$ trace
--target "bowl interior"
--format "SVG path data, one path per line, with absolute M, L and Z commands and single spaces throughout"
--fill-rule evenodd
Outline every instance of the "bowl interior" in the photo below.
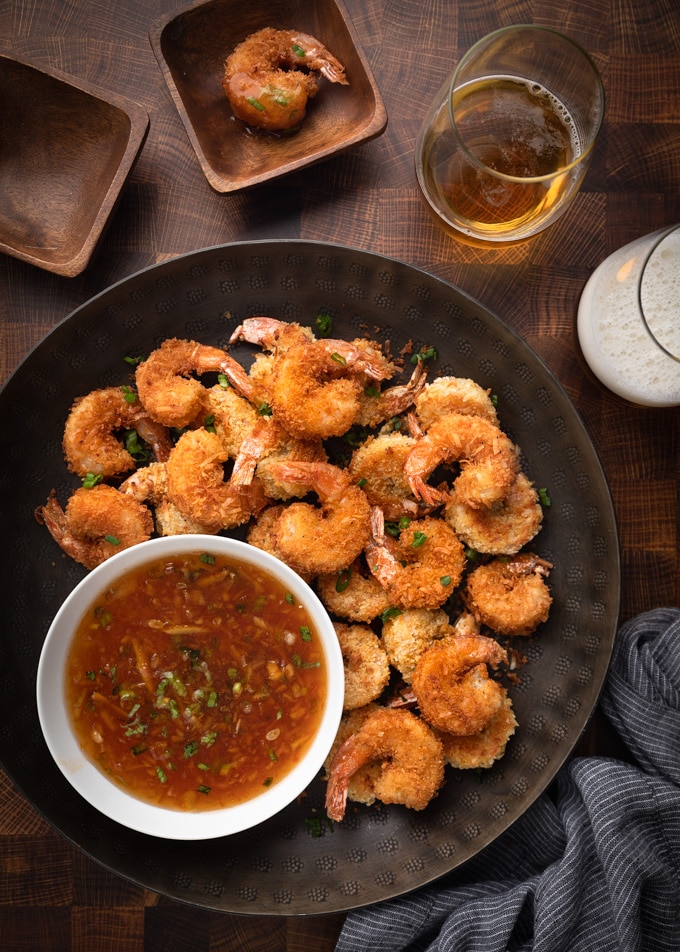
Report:
M 252 827 L 272 817 L 296 798 L 317 775 L 333 743 L 341 717 L 344 692 L 343 663 L 335 631 L 323 606 L 309 587 L 295 572 L 272 556 L 241 541 L 218 536 L 187 535 L 152 539 L 117 554 L 86 575 L 61 606 L 48 632 L 40 657 L 37 678 L 37 698 L 40 723 L 48 747 L 60 770 L 82 797 L 108 817 L 133 830 L 162 838 L 183 840 L 206 839 L 233 834 Z M 65 699 L 64 669 L 73 634 L 84 614 L 101 591 L 123 574 L 157 558 L 183 552 L 206 552 L 223 555 L 241 562 L 258 566 L 279 578 L 298 601 L 305 605 L 323 646 L 327 672 L 327 695 L 319 728 L 304 757 L 289 773 L 254 799 L 228 808 L 194 812 L 187 812 L 159 807 L 132 796 L 111 781 L 83 754 L 72 727 Z
M 211 0 L 191 6 L 177 15 L 157 21 L 150 31 L 150 40 L 175 103 L 208 181 L 217 191 L 226 192 L 243 188 L 310 164 L 380 134 L 387 124 L 386 112 L 371 73 L 347 19 L 337 0 L 272 0 L 268 3 L 243 4 L 233 0 Z M 345 66 L 349 83 L 347 87 L 321 80 L 319 92 L 310 104 L 300 131 L 288 137 L 248 131 L 234 116 L 221 84 L 225 60 L 239 42 L 264 26 L 307 32 L 322 42 Z
M 0 112 L 3 118 L 0 130 L 0 249 L 30 262 L 71 277 L 83 269 L 113 207 L 116 198 L 146 132 L 149 117 L 135 103 L 125 107 L 117 98 L 99 98 L 87 85 L 0 54 Z

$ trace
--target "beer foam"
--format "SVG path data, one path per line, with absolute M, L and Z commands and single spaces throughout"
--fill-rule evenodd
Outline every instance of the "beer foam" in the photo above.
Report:
M 609 257 L 594 272 L 583 291 L 578 310 L 578 334 L 583 355 L 594 373 L 608 389 L 633 403 L 649 406 L 671 406 L 680 404 L 680 363 L 659 347 L 648 332 L 639 311 L 638 283 L 647 254 L 662 233 L 655 233 L 624 246 Z M 667 278 L 655 293 L 655 297 L 667 295 L 672 269 L 670 263 L 666 269 Z

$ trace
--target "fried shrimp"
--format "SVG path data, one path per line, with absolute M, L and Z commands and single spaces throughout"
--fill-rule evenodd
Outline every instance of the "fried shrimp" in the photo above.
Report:
M 119 437 L 119 431 L 135 429 L 139 437 L 149 444 L 158 460 L 166 460 L 172 445 L 166 428 L 154 421 L 135 394 L 121 387 L 110 387 L 93 391 L 75 400 L 65 424 L 63 439 L 63 450 L 69 470 L 82 477 L 90 473 L 107 477 L 131 470 L 136 466 L 136 461 Z
M 413 517 L 417 515 L 422 507 L 413 494 L 404 474 L 404 466 L 409 453 L 416 443 L 414 439 L 400 432 L 392 431 L 367 438 L 353 453 L 348 469 L 354 479 L 363 489 L 371 505 L 380 507 L 388 520 L 397 519 L 404 515 Z
M 390 617 L 385 620 L 382 627 L 382 642 L 390 663 L 401 675 L 405 683 L 410 683 L 415 666 L 427 649 L 436 641 L 454 633 L 447 613 L 441 609 L 412 608 Z
M 217 384 L 207 390 L 207 399 L 206 418 L 212 421 L 212 425 L 225 447 L 230 458 L 236 458 L 241 449 L 244 440 L 250 435 L 261 419 L 255 406 L 232 387 Z
M 543 511 L 538 494 L 524 473 L 519 473 L 504 498 L 490 507 L 474 508 L 461 501 L 455 490 L 445 509 L 445 518 L 460 538 L 470 547 L 483 554 L 497 554 L 514 555 L 536 536 L 542 525 Z
M 275 415 L 292 436 L 303 439 L 324 439 L 345 434 L 356 420 L 361 408 L 361 396 L 367 379 L 376 380 L 388 379 L 395 372 L 395 368 L 376 346 L 363 341 L 348 342 L 330 339 L 297 342 L 276 357 L 271 384 L 271 405 Z
M 498 558 L 473 570 L 468 576 L 464 598 L 469 609 L 481 623 L 498 633 L 513 636 L 526 636 L 534 632 L 538 626 L 548 618 L 552 597 L 545 579 L 552 567 L 550 563 L 531 553 L 521 553 L 509 559 Z
M 305 117 L 307 101 L 318 93 L 317 72 L 331 82 L 348 85 L 344 67 L 319 41 L 310 35 L 292 30 L 280 30 L 265 28 L 252 34 L 236 47 L 226 61 L 222 85 L 235 115 L 248 125 L 274 132 L 290 132 L 298 129 Z
M 425 434 L 410 452 L 405 465 L 405 475 L 415 495 L 432 505 L 445 500 L 445 492 L 427 485 L 427 479 L 439 465 L 459 461 L 460 473 L 455 480 L 454 486 L 459 499 L 474 508 L 492 505 L 502 499 L 511 487 L 519 471 L 518 453 L 512 442 L 496 425 L 481 417 L 459 413 L 451 413 L 433 422 Z
M 346 569 L 342 569 L 337 572 L 319 575 L 316 580 L 318 593 L 323 603 L 330 612 L 348 621 L 368 623 L 372 621 L 388 609 L 390 605 L 388 594 L 379 582 L 368 570 L 361 555 Z
M 413 521 L 401 529 L 397 539 L 386 535 L 384 516 L 378 506 L 371 509 L 371 525 L 372 537 L 366 548 L 367 563 L 371 571 L 387 591 L 392 605 L 402 608 L 440 608 L 459 584 L 465 564 L 464 546 L 447 524 L 441 520 L 428 517 Z
M 445 762 L 456 769 L 467 769 L 488 768 L 504 755 L 509 740 L 513 736 L 518 725 L 509 695 L 505 693 L 500 707 L 482 730 L 470 735 L 456 735 L 444 732 L 435 731 L 443 746 Z
M 390 677 L 389 665 L 386 653 L 379 638 L 368 625 L 335 623 L 335 628 L 344 661 L 345 681 L 344 710 L 351 710 L 363 707 L 379 697 L 387 685 Z
M 276 526 L 276 544 L 285 561 L 298 571 L 314 574 L 333 573 L 349 565 L 362 551 L 370 536 L 370 507 L 363 491 L 352 483 L 346 472 L 329 463 L 279 462 L 270 464 L 273 478 L 282 483 L 294 486 L 305 485 L 319 497 L 320 507 L 306 502 L 293 502 L 282 512 Z
M 266 500 L 261 484 L 256 479 L 247 487 L 235 487 L 225 479 L 224 464 L 228 455 L 220 439 L 216 434 L 203 429 L 187 431 L 180 437 L 167 462 L 167 486 L 168 498 L 188 518 L 205 526 L 206 530 L 215 532 L 243 524 L 264 507 Z
M 487 665 L 496 666 L 507 659 L 506 651 L 494 640 L 480 636 L 454 636 L 435 643 L 425 651 L 417 663 L 412 675 L 411 684 L 422 717 L 432 726 L 449 733 L 467 735 L 482 730 L 501 707 L 506 691 L 497 681 L 489 677 Z
M 330 765 L 326 798 L 327 815 L 336 822 L 344 818 L 351 778 L 359 770 L 369 764 L 376 763 L 381 767 L 372 777 L 375 798 L 384 803 L 400 804 L 415 810 L 423 810 L 440 789 L 444 778 L 444 762 L 441 742 L 424 722 L 409 711 L 383 708 L 378 708 L 367 717 L 357 732 L 349 736 L 337 750 Z
M 236 456 L 232 478 L 234 484 L 240 486 L 248 485 L 256 474 L 261 481 L 266 494 L 270 499 L 283 500 L 306 495 L 309 487 L 305 484 L 283 483 L 276 479 L 273 464 L 280 462 L 301 462 L 314 463 L 327 461 L 327 455 L 321 441 L 298 440 L 293 438 L 273 419 L 260 417 L 244 439 Z
M 208 402 L 207 390 L 192 374 L 200 375 L 210 372 L 222 372 L 242 395 L 248 396 L 251 386 L 247 373 L 236 361 L 220 348 L 204 345 L 193 341 L 174 338 L 166 340 L 136 368 L 136 385 L 142 402 L 151 417 L 166 426 L 181 428 L 203 418 L 207 412 Z
M 469 415 L 481 416 L 493 424 L 498 424 L 497 412 L 488 392 L 471 379 L 451 376 L 444 376 L 436 379 L 427 385 L 415 400 L 415 409 L 421 428 L 425 431 L 439 418 L 453 412 Z
M 58 545 L 71 557 L 89 569 L 94 568 L 115 553 L 149 539 L 153 531 L 153 518 L 148 508 L 130 496 L 122 493 L 113 487 L 103 483 L 90 488 L 77 488 L 63 510 L 55 495 L 51 495 L 45 505 L 36 510 L 37 521 L 45 525 Z
M 360 426 L 375 427 L 386 421 L 403 413 L 410 408 L 425 386 L 427 375 L 427 370 L 423 361 L 419 359 L 408 383 L 393 386 L 381 391 L 374 387 L 365 388 L 361 395 L 359 412 L 355 422 Z
M 119 488 L 120 492 L 130 496 L 140 502 L 153 504 L 156 531 L 160 536 L 179 535 L 193 533 L 213 533 L 215 530 L 184 515 L 168 498 L 167 466 L 163 463 L 151 463 L 126 478 Z

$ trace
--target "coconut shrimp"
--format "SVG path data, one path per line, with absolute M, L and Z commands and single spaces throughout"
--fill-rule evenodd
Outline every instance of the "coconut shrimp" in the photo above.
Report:
M 208 391 L 193 374 L 201 375 L 210 372 L 221 372 L 226 376 L 239 393 L 247 397 L 252 390 L 248 376 L 241 365 L 220 348 L 201 344 L 195 341 L 174 338 L 167 339 L 138 366 L 136 372 L 136 385 L 142 402 L 151 417 L 166 426 L 182 428 L 197 420 L 202 420 L 208 411 Z
M 68 555 L 89 569 L 94 568 L 117 552 L 150 538 L 154 528 L 152 515 L 147 507 L 130 496 L 121 493 L 113 487 L 102 483 L 90 489 L 81 487 L 74 491 L 63 510 L 54 494 L 50 496 L 46 504 L 38 509 L 35 514 L 38 521 L 46 526 L 54 539 Z
M 280 30 L 265 28 L 252 34 L 239 44 L 226 60 L 222 85 L 236 117 L 251 126 L 273 132 L 290 132 L 298 129 L 305 117 L 307 102 L 318 93 L 317 73 L 321 73 L 330 82 L 347 85 L 344 67 L 334 55 L 312 36 L 292 30 Z
M 458 498 L 472 507 L 490 506 L 502 499 L 510 489 L 519 471 L 518 452 L 510 439 L 495 425 L 479 416 L 451 413 L 435 421 L 409 454 L 405 466 L 405 475 L 415 495 L 431 505 L 446 500 L 446 493 L 427 485 L 427 479 L 439 465 L 459 461 L 461 470 L 454 483 Z
M 229 385 L 217 384 L 207 390 L 206 419 L 211 421 L 215 431 L 220 438 L 230 458 L 235 458 L 240 451 L 244 441 L 252 432 L 262 418 L 253 404 Z
M 323 603 L 330 612 L 348 621 L 369 623 L 386 611 L 390 606 L 388 594 L 381 584 L 368 570 L 362 557 L 358 557 L 351 565 L 336 572 L 319 575 L 316 580 L 318 593 Z
M 411 407 L 425 386 L 427 377 L 427 369 L 423 361 L 419 360 L 407 384 L 396 385 L 380 391 L 373 387 L 366 387 L 360 397 L 360 405 L 358 414 L 355 422 L 359 425 L 373 428 L 392 418 L 402 414 Z
M 279 482 L 296 486 L 305 485 L 319 497 L 320 507 L 306 502 L 292 502 L 281 514 L 276 527 L 276 544 L 285 561 L 298 571 L 315 574 L 336 572 L 353 562 L 363 549 L 370 535 L 370 507 L 362 490 L 353 484 L 345 471 L 329 463 L 279 462 L 271 464 L 272 475 Z
M 337 750 L 330 765 L 326 797 L 327 816 L 336 821 L 341 821 L 344 817 L 351 779 L 356 772 L 368 764 L 379 763 L 380 769 L 373 775 L 374 797 L 384 803 L 400 804 L 415 810 L 423 810 L 441 788 L 444 777 L 444 765 L 442 745 L 429 726 L 409 711 L 384 708 L 378 708 L 366 718 L 358 731 L 347 738 Z
M 167 429 L 152 419 L 135 393 L 120 387 L 110 387 L 92 391 L 74 401 L 65 425 L 63 439 L 63 450 L 69 470 L 82 477 L 90 473 L 107 477 L 131 470 L 136 466 L 136 460 L 118 437 L 117 431 L 134 429 L 141 438 L 150 445 L 157 460 L 167 459 L 172 445 Z
M 424 653 L 435 641 L 453 634 L 455 630 L 451 625 L 449 617 L 443 609 L 412 608 L 387 618 L 382 625 L 382 642 L 390 663 L 401 675 L 406 684 L 410 683 L 415 666 Z
M 460 538 L 470 547 L 483 554 L 498 554 L 513 555 L 517 553 L 537 535 L 541 527 L 543 516 L 543 510 L 536 490 L 525 474 L 519 473 L 504 498 L 490 507 L 474 508 L 461 501 L 455 490 L 445 509 L 445 518 Z
M 494 639 L 479 636 L 454 636 L 435 643 L 426 650 L 418 661 L 412 674 L 411 685 L 422 717 L 435 728 L 454 734 L 469 735 L 482 730 L 501 707 L 505 694 L 504 688 L 495 680 L 489 677 L 487 665 L 495 667 L 502 661 L 507 661 L 507 653 Z
M 443 520 L 427 517 L 409 522 L 400 532 L 398 538 L 389 537 L 385 531 L 384 515 L 378 507 L 371 509 L 371 527 L 372 537 L 366 548 L 367 563 L 371 571 L 387 591 L 392 605 L 402 608 L 440 608 L 460 582 L 465 564 L 464 547 L 453 531 Z
M 493 424 L 498 424 L 497 412 L 488 391 L 471 379 L 451 376 L 443 376 L 431 381 L 415 399 L 415 409 L 420 426 L 425 431 L 439 418 L 453 412 L 469 415 L 481 416 Z
M 444 732 L 434 731 L 442 742 L 445 762 L 456 769 L 467 769 L 488 768 L 504 755 L 509 740 L 513 736 L 518 725 L 514 712 L 511 699 L 505 691 L 501 706 L 481 731 L 468 735 L 456 735 Z
M 327 455 L 321 441 L 298 440 L 293 438 L 271 417 L 260 417 L 244 439 L 235 458 L 232 479 L 234 485 L 241 486 L 249 485 L 256 473 L 270 499 L 284 500 L 306 495 L 309 485 L 284 483 L 276 479 L 273 464 L 280 462 L 327 462 Z
M 390 676 L 389 664 L 386 653 L 377 634 L 366 624 L 349 624 L 335 623 L 335 628 L 344 661 L 345 681 L 344 710 L 351 710 L 363 707 L 380 697 L 388 683 Z
M 220 439 L 216 434 L 204 429 L 188 430 L 180 437 L 167 462 L 167 486 L 168 498 L 188 518 L 205 526 L 206 530 L 214 532 L 243 524 L 264 507 L 266 500 L 261 484 L 256 479 L 247 487 L 234 487 L 224 477 L 224 464 L 228 455 Z
M 369 717 L 377 711 L 382 710 L 381 706 L 374 702 L 360 708 L 343 712 L 337 732 L 329 753 L 324 764 L 325 774 L 325 779 L 328 779 L 330 768 L 336 753 L 347 739 L 358 732 Z M 347 798 L 350 801 L 367 805 L 372 805 L 376 801 L 375 784 L 381 773 L 381 765 L 379 761 L 372 761 L 357 769 L 349 779 Z
M 177 535 L 196 533 L 214 533 L 216 530 L 184 515 L 168 497 L 167 467 L 162 463 L 155 462 L 139 469 L 123 481 L 119 488 L 120 492 L 130 496 L 140 502 L 153 504 L 154 520 L 157 533 L 162 536 Z
M 509 559 L 499 558 L 476 568 L 468 575 L 464 597 L 466 604 L 480 622 L 498 633 L 513 636 L 526 636 L 534 632 L 539 625 L 547 620 L 552 600 L 546 579 L 553 565 L 532 553 L 521 553 Z
M 416 517 L 423 507 L 413 494 L 404 474 L 405 461 L 416 443 L 413 437 L 394 431 L 367 438 L 354 452 L 348 468 L 355 481 L 361 485 L 371 505 L 380 507 L 388 520 L 399 519 L 402 515 Z
M 271 381 L 271 404 L 274 414 L 292 436 L 303 439 L 325 439 L 343 434 L 356 422 L 361 406 L 361 398 L 366 379 L 379 380 L 389 378 L 396 370 L 378 348 L 363 341 L 348 342 L 329 339 L 297 342 L 277 357 Z

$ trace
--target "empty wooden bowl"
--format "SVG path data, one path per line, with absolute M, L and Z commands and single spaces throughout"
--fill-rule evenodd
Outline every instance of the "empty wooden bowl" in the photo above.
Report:
M 17 57 L 0 54 L 0 251 L 63 276 L 73 277 L 84 270 L 109 218 L 145 138 L 150 120 L 142 106 L 48 67 L 39 67 Z
M 387 114 L 376 85 L 347 16 L 337 0 L 258 0 L 246 4 L 239 0 L 207 0 L 155 21 L 148 35 L 175 104 L 208 182 L 218 192 L 229 192 L 249 187 L 320 161 L 380 135 L 387 125 Z M 298 133 L 282 136 L 251 130 L 235 118 L 221 83 L 226 58 L 241 41 L 263 27 L 290 29 L 310 34 L 324 44 L 344 66 L 349 85 L 332 84 L 321 78 L 318 95 L 309 103 L 306 117 Z

